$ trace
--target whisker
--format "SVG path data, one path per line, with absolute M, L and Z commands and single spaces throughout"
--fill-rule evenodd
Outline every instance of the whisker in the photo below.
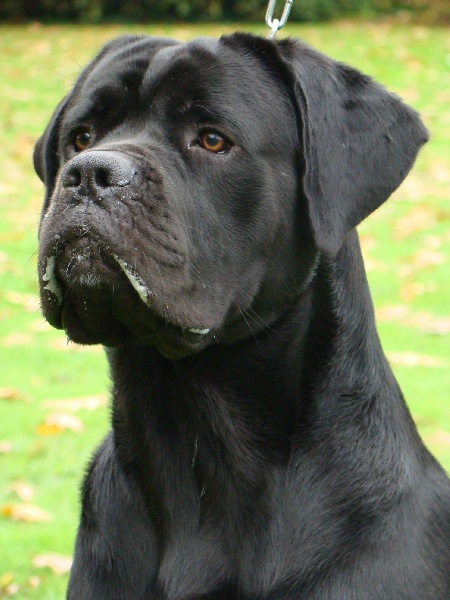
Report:
M 66 50 L 63 51 L 68 55 L 70 59 L 74 61 L 80 68 L 81 69 L 83 68 L 73 56 Z
M 59 72 L 47 66 L 42 64 L 38 64 L 38 66 L 56 74 L 66 79 L 72 83 L 72 84 L 76 82 L 74 80 Z
M 259 345 L 258 342 L 257 338 L 248 321 L 245 316 L 244 312 L 240 309 L 239 310 L 248 328 L 252 335 L 255 340 L 256 344 Z
M 281 334 L 265 321 L 251 308 L 246 310 L 247 316 L 251 319 L 257 324 L 266 332 L 272 334 L 285 341 L 289 341 L 287 337 Z M 252 316 L 250 313 L 251 311 L 253 314 Z

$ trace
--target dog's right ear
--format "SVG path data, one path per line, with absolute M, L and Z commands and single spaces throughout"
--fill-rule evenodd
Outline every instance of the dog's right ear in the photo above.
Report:
M 46 192 L 44 205 L 45 207 L 53 191 L 57 173 L 59 168 L 58 145 L 58 137 L 61 121 L 68 102 L 68 97 L 65 97 L 59 104 L 55 110 L 50 121 L 43 134 L 36 143 L 33 154 L 33 160 L 35 171 L 46 186 Z
M 305 164 L 303 188 L 308 203 L 311 225 L 318 249 L 330 255 L 335 255 L 347 234 L 387 199 L 403 180 L 412 166 L 420 148 L 428 140 L 428 132 L 415 111 L 370 78 L 343 64 L 334 61 L 300 42 L 285 40 L 277 44 L 284 62 L 291 75 L 291 89 L 301 122 L 300 132 Z

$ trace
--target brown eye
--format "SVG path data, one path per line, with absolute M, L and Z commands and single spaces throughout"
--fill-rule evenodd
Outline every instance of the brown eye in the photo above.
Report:
M 77 132 L 74 138 L 74 144 L 77 151 L 82 151 L 86 149 L 90 143 L 91 139 L 91 136 L 89 132 L 85 130 L 84 130 Z
M 227 141 L 223 137 L 216 133 L 212 132 L 205 132 L 199 136 L 199 144 L 203 149 L 219 154 L 225 152 L 228 146 Z

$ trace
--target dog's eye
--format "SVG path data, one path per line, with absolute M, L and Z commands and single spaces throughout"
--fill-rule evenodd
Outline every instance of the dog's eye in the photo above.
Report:
M 199 137 L 199 144 L 203 149 L 219 154 L 223 153 L 229 148 L 229 143 L 221 136 L 214 132 L 209 131 L 202 133 Z
M 89 145 L 91 140 L 91 136 L 88 130 L 79 130 L 75 135 L 73 139 L 74 146 L 77 151 L 82 151 L 86 149 Z

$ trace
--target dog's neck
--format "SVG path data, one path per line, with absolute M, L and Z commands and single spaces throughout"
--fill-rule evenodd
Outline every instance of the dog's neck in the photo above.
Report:
M 260 493 L 274 469 L 285 468 L 302 455 L 304 444 L 326 454 L 344 443 L 349 429 L 362 426 L 367 431 L 387 422 L 398 421 L 397 435 L 414 435 L 412 427 L 404 426 L 406 409 L 400 391 L 384 356 L 375 330 L 373 309 L 356 234 L 349 237 L 336 259 L 322 258 L 308 291 L 270 328 L 237 344 L 210 347 L 207 351 L 177 362 L 165 359 L 153 348 L 134 346 L 119 348 L 109 352 L 114 384 L 114 424 L 116 444 L 123 463 L 135 463 L 148 484 L 150 496 L 161 498 L 154 515 L 161 514 L 161 504 L 168 510 L 170 489 L 187 490 L 197 487 L 191 495 L 193 503 L 215 484 L 215 514 L 221 499 L 227 506 L 227 514 L 231 514 L 230 505 L 236 504 L 236 513 L 242 510 L 242 498 Z M 164 457 L 163 464 L 155 465 L 151 456 Z M 383 452 L 389 453 L 391 440 L 387 439 Z M 173 506 L 172 519 L 177 512 Z M 338 419 L 341 427 L 334 427 Z

